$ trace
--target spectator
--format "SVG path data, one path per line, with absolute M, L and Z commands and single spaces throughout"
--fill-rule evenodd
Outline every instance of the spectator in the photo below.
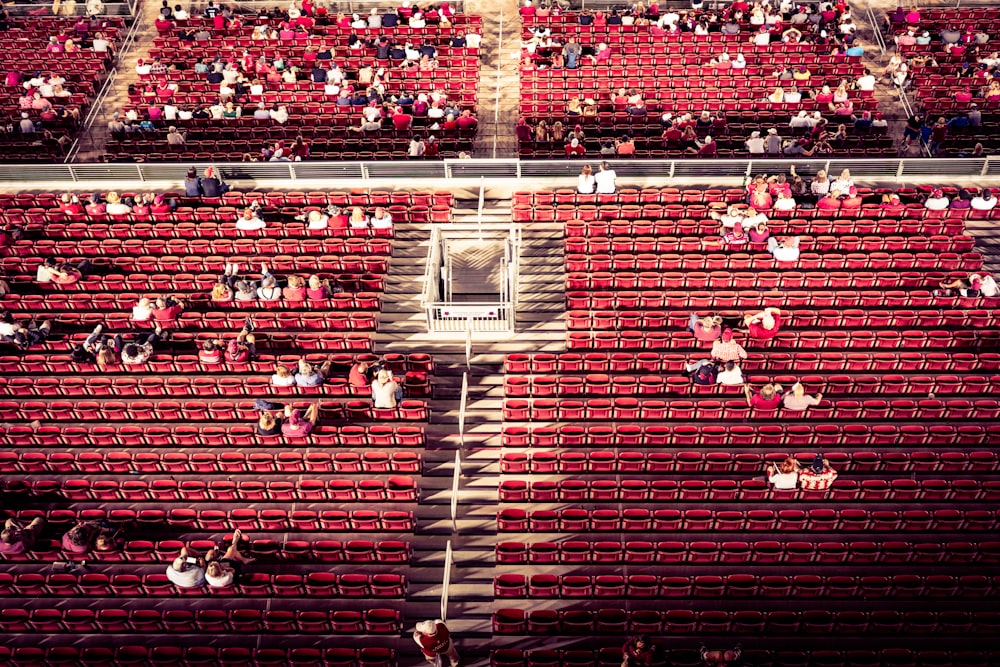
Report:
M 398 402 L 402 397 L 402 388 L 394 379 L 392 373 L 388 370 L 382 369 L 378 373 L 371 385 L 373 404 L 374 408 L 390 409 L 395 408 Z
M 718 316 L 707 316 L 703 318 L 699 318 L 695 312 L 690 315 L 689 328 L 693 333 L 696 340 L 706 342 L 714 342 L 722 335 L 722 318 Z
M 125 344 L 121 334 L 115 335 L 115 349 L 121 350 L 121 362 L 127 366 L 141 365 L 146 363 L 154 351 L 155 344 L 161 340 L 162 330 L 158 324 L 152 333 L 140 333 L 135 335 L 132 343 Z
M 296 302 L 301 302 L 306 300 L 307 296 L 305 281 L 301 276 L 293 275 L 288 277 L 286 286 L 282 291 L 282 297 L 285 301 Z
M 654 663 L 656 655 L 656 647 L 647 635 L 637 635 L 627 641 L 622 650 L 622 667 L 651 667 Z
M 49 257 L 37 268 L 35 281 L 39 283 L 52 283 L 58 285 L 71 285 L 78 282 L 90 273 L 92 265 L 90 260 L 84 260 L 75 265 L 66 262 L 58 263 L 54 257 Z
M 616 173 L 607 162 L 601 162 L 598 173 L 595 176 L 597 194 L 614 194 L 616 191 Z
M 275 387 L 290 387 L 295 386 L 295 377 L 291 370 L 285 365 L 280 364 L 275 366 L 275 372 L 271 377 L 271 385 Z
M 282 291 L 275 276 L 270 273 L 266 265 L 262 265 L 262 275 L 260 283 L 256 290 L 257 298 L 263 301 L 279 301 L 282 297 Z M 239 289 L 239 283 L 236 288 Z M 237 299 L 239 293 L 237 291 Z
M 211 588 L 221 588 L 233 585 L 241 577 L 244 565 L 251 563 L 255 560 L 244 555 L 239 552 L 239 544 L 244 535 L 238 528 L 234 532 L 231 544 L 220 558 L 217 547 L 212 549 L 205 556 L 205 570 L 204 579 L 206 584 Z
M 150 298 L 142 297 L 134 307 L 133 305 L 131 320 L 134 322 L 146 322 L 151 321 L 153 309 L 153 303 Z
M 151 312 L 151 320 L 160 327 L 167 328 L 172 328 L 176 327 L 178 318 L 184 310 L 184 303 L 175 296 L 157 298 L 155 305 Z
M 331 286 L 329 281 L 321 279 L 318 275 L 311 275 L 306 290 L 306 296 L 308 300 L 324 300 L 329 298 L 336 290 Z
M 564 149 L 567 157 L 571 158 L 584 156 L 586 153 L 586 148 L 575 136 L 565 145 Z
M 31 320 L 25 325 L 15 323 L 10 312 L 6 312 L 0 322 L 0 340 L 10 343 L 23 350 L 45 341 L 51 332 L 52 320 L 46 320 L 39 325 L 36 320 Z
M 749 336 L 754 339 L 761 340 L 765 340 L 773 338 L 778 332 L 781 326 L 781 310 L 775 307 L 768 307 L 757 313 L 747 313 L 744 317 L 744 323 L 747 327 Z
M 7 555 L 14 555 L 23 553 L 31 549 L 40 534 L 45 521 L 40 517 L 35 517 L 25 528 L 13 519 L 7 519 L 0 534 L 0 554 Z
M 295 384 L 299 387 L 316 387 L 321 386 L 329 371 L 332 361 L 327 359 L 318 369 L 304 359 L 300 359 L 298 365 L 298 371 L 295 375 Z
M 730 361 L 725 364 L 723 369 L 718 372 L 717 378 L 717 382 L 722 385 L 731 386 L 738 386 L 744 384 L 744 378 L 739 364 L 734 361 Z
M 719 367 L 714 361 L 707 359 L 703 359 L 696 362 L 685 365 L 685 374 L 691 378 L 693 383 L 703 386 L 712 386 L 716 384 L 719 372 Z
M 994 209 L 997 203 L 997 197 L 994 196 L 992 189 L 987 188 L 982 191 L 981 195 L 971 198 L 970 206 L 973 210 L 984 211 L 989 211 Z
M 252 207 L 246 207 L 241 217 L 236 220 L 236 229 L 243 231 L 258 231 L 266 228 L 266 224 L 257 214 L 256 210 Z
M 822 399 L 822 393 L 817 393 L 815 397 L 805 393 L 804 388 L 800 382 L 796 382 L 793 386 L 791 392 L 784 394 L 782 399 L 783 407 L 787 410 L 798 412 L 802 412 L 812 406 L 818 405 Z
M 434 621 L 429 620 L 417 623 L 413 634 L 413 638 L 427 661 L 437 666 L 441 664 L 442 656 L 446 656 L 449 660 L 451 667 L 457 667 L 460 663 L 460 658 L 456 650 L 449 630 L 442 619 Z
M 358 390 L 363 389 L 368 389 L 371 381 L 370 372 L 372 366 L 369 362 L 363 361 L 359 361 L 351 367 L 348 378 L 350 386 L 354 389 Z
M 768 383 L 762 387 L 760 391 L 755 393 L 751 389 L 749 385 L 745 385 L 745 392 L 749 407 L 761 410 L 775 410 L 781 405 L 782 399 L 782 386 L 776 384 Z
M 303 436 L 307 435 L 311 432 L 318 420 L 319 414 L 319 402 L 310 405 L 303 415 L 298 409 L 294 409 L 289 405 L 285 407 L 285 418 L 281 426 L 281 431 L 284 436 Z
M 728 328 L 722 331 L 721 337 L 714 342 L 711 352 L 711 357 L 715 360 L 723 362 L 727 362 L 732 361 L 737 362 L 748 357 L 746 350 L 738 343 L 733 340 L 733 334 L 732 330 Z
M 578 178 L 578 193 L 583 194 L 594 194 L 596 182 L 592 169 L 590 165 L 585 165 L 581 173 Z
M 757 244 L 767 242 L 770 237 L 770 233 L 767 226 L 766 222 L 760 222 L 755 226 L 750 228 L 747 233 L 751 243 Z
M 798 261 L 800 255 L 799 246 L 800 240 L 798 236 L 786 237 L 779 242 L 774 236 L 767 239 L 768 249 L 776 261 L 784 263 L 794 263 Z
M 762 155 L 765 153 L 766 145 L 766 141 L 761 137 L 761 133 L 758 131 L 753 131 L 748 139 L 746 140 L 745 145 L 746 150 L 752 155 Z
M 391 213 L 383 207 L 376 207 L 370 220 L 372 229 L 378 229 L 391 230 L 393 227 L 393 221 Z
M 741 222 L 736 222 L 732 229 L 722 236 L 722 243 L 727 250 L 739 251 L 745 248 L 749 242 L 749 237 L 745 234 Z
M 799 473 L 799 485 L 802 490 L 817 491 L 824 491 L 829 489 L 837 477 L 837 472 L 831 468 L 829 461 L 824 458 L 821 454 L 817 454 L 814 458 L 812 464 L 807 468 L 801 469 Z
M 201 554 L 186 545 L 181 550 L 180 555 L 167 567 L 166 575 L 169 580 L 180 588 L 197 588 L 205 585 L 205 561 Z
M 950 205 L 950 202 L 949 198 L 945 196 L 942 189 L 937 188 L 932 191 L 931 196 L 926 199 L 924 203 L 925 208 L 929 210 L 937 210 L 942 211 L 948 209 Z
M 207 198 L 216 198 L 228 190 L 228 186 L 225 186 L 221 180 L 217 176 L 214 167 L 207 167 L 204 172 L 203 176 L 200 181 L 201 194 Z
M 273 413 L 265 411 L 260 414 L 257 426 L 257 434 L 265 436 L 272 436 L 281 433 L 281 420 L 276 417 Z
M 768 474 L 768 482 L 772 484 L 775 490 L 795 490 L 798 486 L 798 481 L 800 466 L 794 457 L 789 456 L 780 464 L 770 464 Z
M 705 667 L 731 667 L 739 663 L 741 659 L 741 645 L 737 644 L 732 650 L 709 650 L 703 644 L 700 648 L 700 655 Z
M 94 521 L 87 521 L 78 523 L 62 537 L 62 549 L 70 554 L 81 555 L 93 551 L 101 553 L 106 553 L 116 550 L 118 546 L 117 533 L 109 527 Z

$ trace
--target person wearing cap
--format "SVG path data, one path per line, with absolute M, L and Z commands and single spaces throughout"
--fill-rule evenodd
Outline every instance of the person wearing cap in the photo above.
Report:
M 763 155 L 765 151 L 765 141 L 761 136 L 761 131 L 753 131 L 750 136 L 746 141 L 745 146 L 748 152 L 752 155 Z
M 758 340 L 765 340 L 773 338 L 779 332 L 782 322 L 780 309 L 775 307 L 767 307 L 761 311 L 754 313 L 747 313 L 744 317 L 744 324 L 748 329 L 748 333 L 751 338 Z
M 258 231 L 266 228 L 266 223 L 260 219 L 253 208 L 248 207 L 244 209 L 243 215 L 236 219 L 236 229 L 243 231 Z
M 838 473 L 832 469 L 828 461 L 821 454 L 817 454 L 814 458 L 812 464 L 808 467 L 801 469 L 799 473 L 799 486 L 802 490 L 817 491 L 824 491 L 829 489 L 837 477 Z
M 687 147 L 686 152 L 691 154 L 695 154 L 701 157 L 718 157 L 718 145 L 711 135 L 706 135 L 702 141 L 695 141 L 695 147 Z
M 981 211 L 990 211 L 994 209 L 998 201 L 996 195 L 995 197 L 991 188 L 984 189 L 980 195 L 972 198 L 970 204 L 971 209 Z
M 788 264 L 797 262 L 800 255 L 799 245 L 800 239 L 796 236 L 782 238 L 780 241 L 774 237 L 767 238 L 767 244 L 768 250 L 777 262 Z
M 926 209 L 942 211 L 948 209 L 950 205 L 950 199 L 944 195 L 943 190 L 939 188 L 935 188 L 929 197 L 925 200 L 924 205 Z
M 710 386 L 716 385 L 719 372 L 719 366 L 715 361 L 707 359 L 701 359 L 699 361 L 685 365 L 685 374 L 690 377 L 693 383 L 697 385 Z
M 812 406 L 819 405 L 822 399 L 822 394 L 818 393 L 814 396 L 805 393 L 804 387 L 800 382 L 796 382 L 791 391 L 783 395 L 782 402 L 784 409 L 796 412 L 801 412 L 806 410 Z
M 442 619 L 424 621 L 417 623 L 412 636 L 427 661 L 437 666 L 441 665 L 443 656 L 447 657 L 452 667 L 458 667 L 460 659 L 451 637 L 451 633 Z
M 744 232 L 743 226 L 741 222 L 737 222 L 731 229 L 722 236 L 721 241 L 724 247 L 728 250 L 739 251 L 745 248 L 749 242 L 749 238 Z
M 720 362 L 726 362 L 733 361 L 738 362 L 748 357 L 747 352 L 739 343 L 735 342 L 733 331 L 728 328 L 723 330 L 720 338 L 714 342 L 710 354 L 713 359 Z

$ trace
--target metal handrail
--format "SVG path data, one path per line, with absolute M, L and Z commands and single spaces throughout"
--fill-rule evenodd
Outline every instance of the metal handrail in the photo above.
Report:
M 463 375 L 459 412 L 459 438 L 460 442 L 464 447 L 464 437 L 465 421 L 468 397 L 468 372 L 464 372 Z M 467 339 L 467 343 L 471 343 L 471 334 Z M 467 353 L 467 366 L 469 356 Z M 457 475 L 456 477 L 456 486 L 457 484 Z
M 446 545 L 444 570 L 442 584 L 442 593 L 440 603 L 440 617 L 442 621 L 447 621 L 447 612 L 450 584 L 450 580 L 453 563 L 453 552 L 451 540 L 448 540 Z

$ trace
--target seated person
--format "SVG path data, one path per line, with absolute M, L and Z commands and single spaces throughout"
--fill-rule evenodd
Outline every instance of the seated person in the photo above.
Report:
M 747 313 L 744 317 L 744 323 L 748 328 L 749 336 L 754 339 L 761 340 L 765 340 L 773 338 L 778 332 L 781 326 L 781 310 L 775 307 L 769 307 L 757 313 Z
M 725 363 L 731 361 L 738 362 L 743 359 L 747 359 L 747 352 L 741 345 L 733 340 L 733 330 L 726 328 L 722 333 L 720 338 L 714 342 L 711 352 L 711 357 L 715 360 Z
M 143 296 L 133 308 L 131 318 L 133 322 L 146 322 L 151 321 L 153 309 L 153 303 L 151 299 Z
M 294 409 L 290 406 L 285 406 L 285 418 L 281 428 L 282 434 L 286 436 L 304 436 L 309 434 L 315 426 L 319 416 L 319 403 L 312 403 L 303 415 L 298 409 Z
M 749 238 L 744 232 L 742 223 L 737 222 L 729 232 L 725 233 L 722 237 L 722 243 L 726 249 L 737 251 L 744 249 L 749 242 Z
M 696 384 L 706 386 L 716 385 L 719 372 L 719 368 L 717 364 L 711 360 L 703 359 L 694 363 L 685 365 L 685 372 L 692 380 Z
M 776 237 L 771 237 L 767 239 L 767 244 L 768 250 L 772 255 L 776 261 L 781 262 L 793 263 L 798 261 L 800 254 L 799 246 L 800 240 L 798 236 L 784 238 L 779 241 Z
M 184 303 L 175 296 L 170 296 L 166 297 L 161 297 L 157 299 L 151 313 L 151 318 L 153 322 L 160 326 L 167 328 L 171 328 L 176 327 L 178 318 L 184 310 Z
M 325 280 L 314 274 L 310 276 L 306 290 L 306 298 L 309 300 L 324 300 L 336 293 L 343 292 L 338 286 L 332 286 L 329 280 Z
M 233 585 L 242 574 L 243 565 L 253 563 L 254 559 L 241 554 L 239 550 L 239 544 L 244 535 L 238 529 L 234 532 L 231 544 L 220 557 L 218 548 L 213 548 L 205 555 L 205 582 L 209 587 L 220 588 Z
M 822 393 L 817 393 L 815 397 L 805 393 L 804 387 L 797 381 L 790 393 L 784 394 L 782 399 L 783 407 L 787 410 L 798 412 L 802 412 L 812 406 L 818 405 L 822 399 Z
M 266 223 L 258 217 L 254 207 L 247 207 L 244 211 L 241 217 L 236 220 L 236 229 L 243 231 L 257 231 L 266 228 Z
M 787 457 L 780 465 L 770 464 L 768 474 L 768 482 L 772 484 L 775 490 L 795 490 L 798 486 L 798 479 L 800 467 L 798 463 L 794 457 Z
M 376 207 L 373 215 L 371 219 L 371 225 L 373 229 L 393 229 L 393 220 L 391 215 L 384 207 Z
M 291 369 L 286 366 L 280 364 L 275 367 L 275 372 L 271 377 L 271 384 L 275 387 L 290 387 L 295 386 L 295 376 Z
M 762 387 L 759 392 L 753 392 L 748 384 L 744 387 L 748 405 L 752 408 L 763 410 L 775 410 L 782 404 L 782 388 L 780 384 L 776 384 L 768 383 Z
M 697 340 L 705 342 L 711 342 L 716 340 L 722 335 L 722 318 L 718 316 L 708 316 L 700 319 L 695 312 L 690 315 L 689 327 Z
M 7 342 L 23 350 L 27 349 L 46 340 L 51 332 L 52 320 L 46 320 L 39 324 L 36 320 L 31 320 L 24 324 L 19 324 L 14 322 L 12 314 L 8 310 L 0 319 L 0 341 Z
M 92 267 L 90 260 L 85 260 L 75 265 L 66 262 L 58 263 L 54 257 L 48 257 L 38 268 L 36 274 L 36 283 L 52 283 L 58 285 L 73 285 L 91 273 Z
M 801 469 L 799 473 L 799 480 L 800 488 L 804 490 L 817 491 L 823 491 L 829 489 L 837 477 L 837 472 L 831 468 L 829 461 L 824 458 L 821 454 L 817 454 L 809 467 Z
M 729 386 L 738 386 L 744 384 L 744 378 L 740 367 L 738 363 L 734 361 L 730 361 L 725 364 L 723 369 L 718 372 L 717 377 L 718 384 Z
M 398 402 L 402 397 L 402 388 L 394 379 L 391 372 L 385 369 L 381 369 L 378 373 L 371 385 L 373 404 L 374 408 L 385 409 L 395 408 Z
M 100 553 L 108 553 L 117 549 L 119 545 L 116 532 L 107 526 L 95 521 L 87 521 L 78 523 L 62 537 L 62 549 L 70 554 L 81 555 L 93 551 Z
M 281 433 L 281 419 L 271 412 L 265 411 L 260 414 L 257 426 L 257 431 L 258 435 L 271 436 Z
M 323 382 L 330 368 L 332 361 L 329 359 L 318 369 L 304 359 L 299 359 L 298 371 L 295 375 L 295 384 L 299 387 L 317 387 L 323 384 Z
M 307 297 L 307 290 L 305 284 L 305 280 L 300 276 L 296 275 L 288 276 L 287 285 L 282 291 L 282 296 L 285 301 L 289 301 L 296 302 L 305 301 Z
M 0 534 L 0 554 L 9 555 L 21 554 L 31 549 L 40 534 L 45 521 L 40 517 L 35 517 L 26 527 L 13 519 L 7 519 Z
M 186 545 L 167 568 L 166 575 L 169 580 L 180 588 L 197 588 L 205 585 L 204 571 L 204 560 L 201 554 Z
M 279 301 L 282 297 L 282 289 L 278 284 L 276 277 L 271 273 L 266 265 L 262 265 L 262 275 L 259 287 L 256 290 L 257 298 L 264 301 Z
M 125 343 L 122 334 L 115 335 L 115 349 L 121 350 L 121 357 L 122 363 L 128 366 L 145 364 L 153 354 L 155 344 L 161 339 L 163 332 L 158 324 L 152 333 L 143 333 L 135 334 L 133 342 Z
M 357 389 L 368 389 L 372 380 L 371 370 L 372 366 L 369 362 L 363 361 L 359 361 L 350 368 L 349 375 L 349 383 L 352 388 Z

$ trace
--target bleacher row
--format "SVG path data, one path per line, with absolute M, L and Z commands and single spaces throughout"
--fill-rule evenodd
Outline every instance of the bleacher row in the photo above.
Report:
M 137 154 L 147 161 L 188 161 L 202 159 L 242 161 L 244 154 L 258 155 L 279 141 L 291 141 L 301 135 L 309 146 L 309 159 L 345 160 L 368 159 L 394 159 L 406 157 L 410 138 L 415 134 L 434 134 L 440 141 L 440 156 L 456 158 L 459 152 L 471 150 L 475 130 L 429 130 L 434 121 L 423 115 L 414 116 L 411 130 L 396 132 L 390 120 L 383 120 L 378 145 L 354 132 L 360 128 L 360 106 L 338 106 L 324 91 L 324 85 L 309 78 L 314 63 L 304 58 L 308 54 L 315 58 L 315 50 L 329 47 L 334 59 L 317 62 L 322 66 L 335 62 L 357 88 L 358 71 L 366 67 L 385 68 L 385 75 L 379 77 L 384 86 L 380 99 L 440 91 L 447 95 L 449 106 L 475 114 L 479 66 L 478 49 L 454 48 L 447 45 L 456 30 L 481 30 L 481 19 L 477 16 L 455 15 L 450 29 L 431 24 L 424 29 L 401 26 L 376 30 L 344 28 L 333 25 L 312 27 L 309 37 L 275 41 L 250 39 L 254 28 L 248 25 L 235 34 L 214 30 L 211 20 L 200 18 L 185 20 L 185 30 L 209 29 L 212 38 L 191 43 L 162 32 L 147 51 L 149 59 L 157 58 L 172 68 L 164 75 L 141 76 L 152 82 L 167 81 L 176 86 L 169 100 L 177 107 L 194 110 L 215 104 L 219 98 L 219 89 L 194 70 L 195 63 L 206 58 L 221 58 L 223 62 L 243 63 L 245 53 L 255 62 L 263 56 L 269 64 L 280 58 L 285 68 L 298 67 L 307 78 L 293 83 L 265 83 L 263 95 L 247 95 L 242 102 L 243 116 L 235 119 L 197 119 L 160 122 L 155 132 L 117 134 L 106 143 L 104 159 L 108 161 L 134 161 Z M 348 47 L 348 38 L 354 35 L 363 40 L 385 36 L 400 43 L 429 44 L 436 47 L 437 70 L 431 71 L 404 68 L 398 61 L 377 59 L 375 46 Z M 140 80 L 123 111 L 135 111 L 141 119 L 146 117 L 149 104 L 144 82 Z M 252 119 L 259 101 L 268 109 L 275 105 L 286 106 L 289 117 L 288 123 Z M 187 133 L 185 144 L 179 147 L 167 144 L 166 135 L 170 124 Z M 250 70 L 244 72 L 248 81 L 267 78 Z
M 1000 503 L 996 453 L 998 407 L 992 382 L 998 326 L 995 299 L 934 295 L 941 282 L 983 270 L 983 259 L 964 229 L 966 214 L 927 212 L 919 202 L 921 191 L 901 189 L 902 206 L 874 203 L 887 190 L 858 189 L 868 203 L 854 210 L 769 212 L 771 235 L 799 234 L 802 252 L 798 263 L 777 263 L 765 248 L 730 254 L 718 248 L 719 222 L 708 215 L 744 200 L 745 190 L 625 189 L 613 195 L 585 196 L 567 190 L 514 193 L 514 217 L 524 221 L 561 221 L 565 232 L 567 352 L 506 355 L 495 587 L 494 636 L 512 639 L 493 650 L 493 665 L 568 665 L 608 663 L 617 635 L 647 633 L 660 643 L 672 664 L 697 663 L 696 645 L 725 646 L 742 641 L 747 664 L 911 664 L 926 648 L 928 660 L 958 665 L 964 657 L 934 653 L 929 638 L 964 636 L 968 650 L 987 650 L 999 618 L 991 606 L 1000 545 L 993 539 Z M 720 314 L 729 322 L 767 306 L 781 307 L 780 332 L 764 341 L 736 331 L 748 354 L 742 372 L 753 391 L 770 382 L 823 394 L 821 403 L 802 412 L 750 408 L 742 387 L 694 386 L 684 365 L 708 357 L 709 344 L 697 342 L 688 328 L 690 315 Z M 805 466 L 819 453 L 839 475 L 828 490 L 773 489 L 767 471 L 790 455 Z M 560 650 L 521 648 L 527 637 L 560 638 Z M 869 651 L 871 638 L 893 653 L 889 659 Z
M 25 238 L 3 248 L 3 276 L 12 288 L 0 303 L 19 322 L 34 317 L 54 320 L 52 336 L 27 350 L 3 350 L 3 494 L 5 514 L 25 525 L 38 516 L 46 520 L 42 535 L 22 554 L 5 554 L 0 580 L 1 607 L 0 625 L 9 641 L 1 658 L 12 664 L 263 664 L 396 665 L 395 647 L 357 637 L 368 634 L 397 638 L 405 622 L 408 570 L 411 564 L 434 360 L 429 354 L 386 354 L 383 362 L 405 381 L 407 395 L 395 409 L 374 409 L 368 392 L 349 386 L 346 374 L 355 363 L 383 358 L 371 352 L 393 245 L 392 231 L 309 230 L 292 219 L 308 207 L 391 205 L 395 224 L 429 220 L 432 206 L 442 220 L 450 219 L 451 193 L 353 192 L 231 193 L 217 199 L 188 199 L 174 193 L 179 207 L 170 214 L 112 220 L 66 219 L 54 193 L 5 197 L 7 221 L 24 226 Z M 187 305 L 171 336 L 144 366 L 98 368 L 72 359 L 71 352 L 99 322 L 111 333 L 136 330 L 129 313 L 139 297 L 177 293 Z M 322 301 L 214 303 L 207 296 L 224 264 L 236 261 L 250 279 L 264 262 L 281 278 L 296 272 L 332 278 L 344 291 Z M 256 559 L 233 585 L 222 588 L 177 588 L 164 573 L 184 545 L 204 552 L 237 529 L 249 536 L 242 553 Z M 302 407 L 319 399 L 321 420 L 310 434 L 295 438 L 257 433 L 258 398 Z M 211 364 L 198 361 L 197 350 L 204 340 L 235 335 L 252 315 L 259 354 L 248 362 Z M 80 521 L 107 525 L 124 535 L 120 550 L 72 557 L 59 538 Z M 40 259 L 49 253 L 68 260 L 93 259 L 97 272 L 71 285 L 39 285 L 34 278 Z M 318 388 L 270 386 L 276 364 L 293 366 L 301 359 L 331 363 L 329 382 Z M 267 230 L 229 235 L 238 207 L 260 200 Z M 229 649 L 251 635 L 262 635 L 256 649 Z M 86 558 L 86 569 L 53 569 L 56 563 Z M 123 635 L 118 649 L 97 635 Z
M 5 85 L 0 95 L 0 116 L 6 124 L 18 128 L 23 113 L 27 113 L 36 127 L 35 134 L 6 133 L 3 140 L 3 162 L 43 162 L 62 161 L 69 142 L 61 143 L 57 140 L 78 130 L 78 121 L 71 116 L 61 117 L 62 110 L 73 110 L 85 116 L 112 63 L 112 53 L 95 53 L 90 46 L 94 36 L 89 30 L 90 22 L 85 22 L 88 29 L 78 33 L 73 29 L 79 18 L 71 16 L 25 16 L 7 19 L 8 27 L 0 38 L 1 61 L 5 72 L 19 74 L 20 80 L 12 85 Z M 52 115 L 42 113 L 39 108 L 23 108 L 18 99 L 26 93 L 22 83 L 31 79 L 36 71 L 46 78 L 56 75 L 65 79 L 64 89 L 73 93 L 65 97 L 55 96 L 46 98 L 56 112 Z M 121 17 L 105 16 L 99 18 L 100 30 L 113 49 L 119 46 L 125 32 L 125 23 Z M 52 54 L 47 49 L 51 38 L 58 36 L 74 41 L 79 50 Z M 43 137 L 43 129 L 52 131 L 52 137 Z
M 717 143 L 719 158 L 746 157 L 744 142 L 752 132 L 775 126 L 782 136 L 807 134 L 789 129 L 789 120 L 800 111 L 819 111 L 833 129 L 841 122 L 852 127 L 845 140 L 832 147 L 832 155 L 893 155 L 892 139 L 854 130 L 851 114 L 834 114 L 827 102 L 819 102 L 810 97 L 827 84 L 835 89 L 843 79 L 851 81 L 865 72 L 859 57 L 830 58 L 828 45 L 781 43 L 779 33 L 767 47 L 749 44 L 756 30 L 744 17 L 739 34 L 729 36 L 716 31 L 707 35 L 679 34 L 665 37 L 650 26 L 580 26 L 578 13 L 568 12 L 559 16 L 522 16 L 522 40 L 531 40 L 534 30 L 547 29 L 562 41 L 572 36 L 587 49 L 602 43 L 609 45 L 612 55 L 606 62 L 593 64 L 584 56 L 579 69 L 539 69 L 537 63 L 546 62 L 563 47 L 522 49 L 521 88 L 521 114 L 530 124 L 562 122 L 568 129 L 582 123 L 586 134 L 584 144 L 588 155 L 596 155 L 603 144 L 627 134 L 635 139 L 635 157 L 660 158 L 684 157 L 684 145 L 661 138 L 665 128 L 660 116 L 669 113 L 676 119 L 686 113 L 710 112 L 714 117 L 712 127 L 697 127 L 699 139 L 711 134 Z M 779 82 L 775 71 L 808 67 L 809 78 L 795 83 L 803 94 L 801 102 L 771 102 L 767 98 L 777 86 L 791 87 L 792 81 Z M 564 147 L 534 138 L 518 146 L 521 158 L 559 158 L 565 155 Z M 871 92 L 851 91 L 849 98 L 853 111 L 876 111 L 879 104 Z M 629 113 L 625 102 L 614 100 L 619 88 L 641 95 L 645 102 L 644 114 Z M 746 59 L 746 68 L 718 70 L 709 61 L 723 55 L 741 53 Z M 567 112 L 567 103 L 574 98 L 595 109 L 594 113 Z

